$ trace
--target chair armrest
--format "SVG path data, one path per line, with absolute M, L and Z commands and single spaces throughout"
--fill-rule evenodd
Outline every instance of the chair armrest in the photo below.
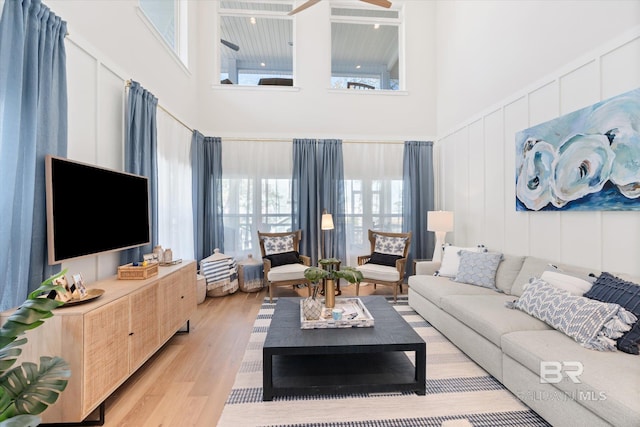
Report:
M 397 260 L 396 261 L 396 268 L 399 273 L 401 278 L 403 278 L 405 274 L 405 270 L 407 259 L 408 258 L 401 258 Z
M 416 264 L 416 268 L 415 275 L 434 275 L 436 271 L 440 268 L 441 262 L 439 261 L 417 261 Z
M 311 264 L 311 258 L 307 256 L 303 255 L 299 255 L 299 257 L 302 262 L 305 266 L 310 266 Z
M 271 266 L 271 261 L 268 259 L 263 259 L 263 270 L 264 278 L 266 279 L 270 270 Z
M 358 265 L 363 265 L 367 262 L 368 262 L 371 257 L 371 255 L 366 255 L 362 256 L 358 256 L 357 258 L 357 261 Z

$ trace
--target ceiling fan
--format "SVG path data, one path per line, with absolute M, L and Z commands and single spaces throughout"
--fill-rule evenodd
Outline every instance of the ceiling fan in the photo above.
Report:
M 222 44 L 235 51 L 239 51 L 240 47 L 238 45 L 228 41 L 224 39 L 220 39 L 220 41 Z
M 308 0 L 298 7 L 294 9 L 287 14 L 290 16 L 302 11 L 318 3 L 321 0 Z M 390 8 L 392 4 L 389 0 L 359 0 L 361 1 L 385 8 Z

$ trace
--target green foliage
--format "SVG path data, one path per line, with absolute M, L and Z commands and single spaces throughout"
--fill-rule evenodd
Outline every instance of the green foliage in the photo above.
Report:
M 305 270 L 304 273 L 305 278 L 315 284 L 319 283 L 323 279 L 335 280 L 340 279 L 344 279 L 351 283 L 359 283 L 363 278 L 362 273 L 354 267 L 344 266 L 339 271 L 331 268 L 327 269 L 319 267 L 310 267 Z M 319 260 L 319 264 L 324 266 L 334 264 L 339 261 L 336 259 L 333 258 L 329 259 L 323 259 Z
M 38 327 L 48 318 L 53 316 L 52 310 L 64 303 L 44 297 L 52 291 L 65 292 L 64 288 L 54 285 L 54 280 L 64 275 L 66 270 L 44 281 L 41 286 L 29 295 L 27 300 L 10 316 L 0 330 L 0 427 L 35 426 L 40 422 L 39 417 L 29 416 L 39 414 L 56 401 L 59 395 L 65 388 L 71 374 L 67 363 L 59 357 L 40 356 L 40 365 L 28 361 L 12 369 L 12 367 L 23 350 L 19 347 L 27 342 L 27 337 L 19 337 L 27 331 Z

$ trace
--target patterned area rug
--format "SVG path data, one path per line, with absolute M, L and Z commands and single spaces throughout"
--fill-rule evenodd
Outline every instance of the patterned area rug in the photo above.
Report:
M 288 397 L 275 397 L 273 401 L 267 402 L 262 401 L 262 347 L 277 300 L 270 304 L 266 298 L 258 315 L 240 368 L 218 424 L 222 427 L 256 426 L 287 427 L 401 427 L 434 426 L 456 427 L 473 426 L 499 427 L 524 426 L 549 426 L 546 422 L 522 403 L 491 376 L 471 360 L 407 305 L 407 296 L 400 296 L 396 304 L 389 298 L 394 307 L 427 343 L 427 373 L 426 396 L 419 396 L 413 393 L 397 393 Z M 408 353 L 412 359 L 414 353 Z

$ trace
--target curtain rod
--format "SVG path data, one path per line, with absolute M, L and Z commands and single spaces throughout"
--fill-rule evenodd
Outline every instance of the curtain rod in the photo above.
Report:
M 287 138 L 254 138 L 232 137 L 226 137 L 222 136 L 221 138 L 222 140 L 242 142 L 244 141 L 251 142 L 293 142 L 293 138 L 285 139 Z M 385 141 L 365 140 L 342 140 L 343 144 L 361 143 L 372 144 L 372 143 L 379 144 L 404 144 L 404 141 L 395 141 L 389 140 Z M 314 138 L 317 139 L 340 139 L 338 138 Z
M 159 103 L 157 105 L 158 109 L 159 108 L 171 117 L 188 130 L 193 133 L 193 129 L 184 123 L 183 121 L 178 118 Z M 125 83 L 125 87 L 128 88 L 131 86 L 131 80 L 127 80 Z

